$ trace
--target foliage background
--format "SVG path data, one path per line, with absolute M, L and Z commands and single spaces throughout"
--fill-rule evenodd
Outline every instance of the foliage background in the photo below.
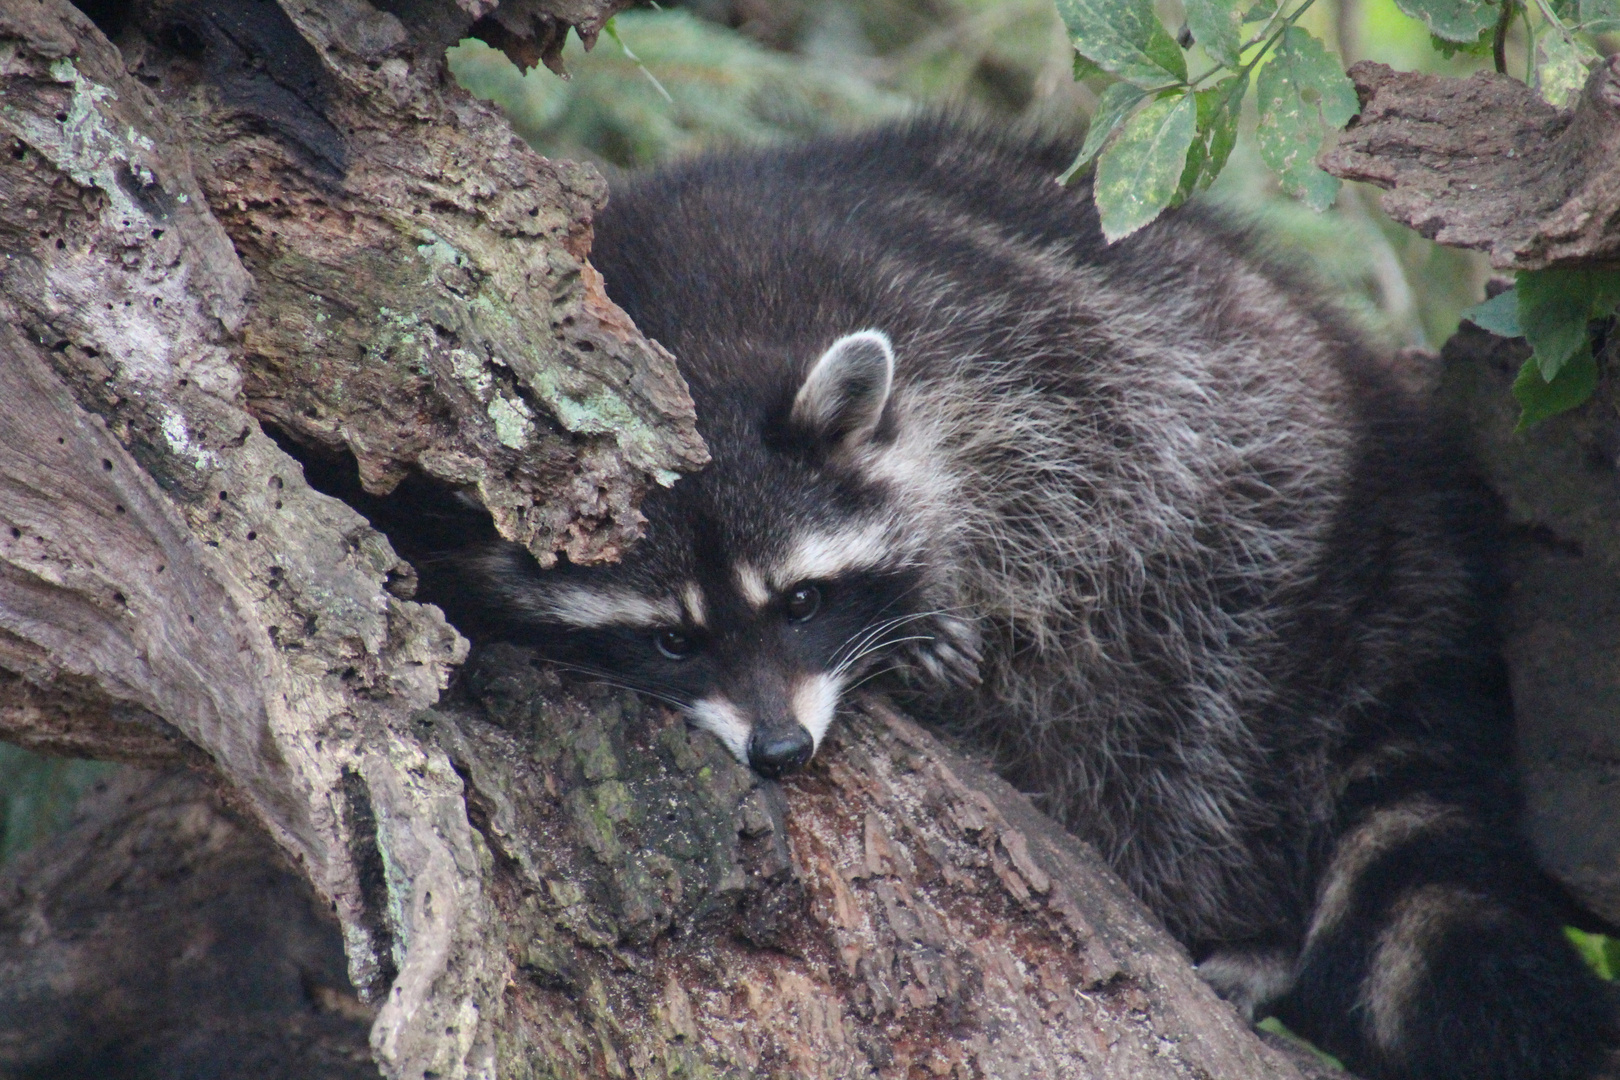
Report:
M 40 755 L 0 742 L 0 817 L 0 865 L 13 856 L 70 824 L 74 805 L 88 789 L 115 767 L 108 763 Z
M 467 88 L 506 106 L 517 130 L 542 153 L 593 160 L 610 174 L 728 145 L 763 142 L 846 128 L 921 108 L 958 107 L 997 124 L 1023 124 L 1075 138 L 1082 132 L 1105 80 L 1073 81 L 1072 48 L 1049 0 L 698 0 L 685 8 L 626 11 L 616 19 L 618 41 L 605 34 L 590 54 L 572 39 L 564 57 L 572 77 L 566 82 L 543 68 L 520 74 L 503 56 L 475 41 L 451 50 L 452 69 Z M 1329 211 L 1320 215 L 1282 194 L 1255 151 L 1253 103 L 1245 104 L 1244 131 L 1228 167 L 1205 197 L 1260 225 L 1284 255 L 1301 256 L 1387 345 L 1437 348 L 1456 327 L 1461 310 L 1479 301 L 1488 270 L 1479 256 L 1442 248 L 1385 219 L 1376 206 L 1376 193 L 1350 184 Z M 1402 13 L 1392 0 L 1319 0 L 1299 23 L 1338 50 L 1346 63 L 1371 58 L 1401 69 L 1460 74 L 1491 66 L 1490 56 L 1437 53 L 1423 24 Z M 1509 49 L 1510 71 L 1523 75 L 1525 60 L 1518 22 Z M 1171 28 L 1182 22 L 1179 0 L 1160 0 L 1159 14 Z

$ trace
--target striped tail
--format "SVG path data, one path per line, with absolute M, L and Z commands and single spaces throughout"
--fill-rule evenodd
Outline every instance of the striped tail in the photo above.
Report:
M 1510 815 L 1488 805 L 1481 793 L 1506 781 L 1435 782 L 1435 771 L 1427 769 L 1429 784 L 1393 784 L 1378 775 L 1353 784 L 1340 805 L 1342 825 L 1318 889 L 1316 905 L 1289 989 L 1271 1009 L 1285 1023 L 1370 1080 L 1564 1080 L 1615 1074 L 1616 1011 L 1610 988 L 1587 967 L 1561 929 L 1557 889 L 1535 867 Z

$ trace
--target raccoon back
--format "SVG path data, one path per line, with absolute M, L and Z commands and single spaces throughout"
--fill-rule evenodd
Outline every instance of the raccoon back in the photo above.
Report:
M 1452 538 L 1459 499 L 1440 470 L 1428 419 L 1348 325 L 1296 274 L 1253 256 L 1254 240 L 1210 215 L 1186 208 L 1112 247 L 1103 242 L 1088 192 L 1056 186 L 1061 151 L 932 120 L 781 152 L 704 159 L 617 191 L 602 221 L 594 259 L 631 317 L 680 357 L 706 438 L 725 443 L 744 417 L 769 416 L 830 339 L 869 326 L 893 338 L 897 367 L 890 436 L 861 465 L 884 482 L 924 552 L 930 606 L 969 617 L 985 638 L 980 692 L 922 695 L 922 709 L 987 746 L 1007 774 L 1099 847 L 1184 939 L 1226 939 L 1302 925 L 1330 819 L 1333 757 L 1354 739 L 1357 708 L 1461 649 L 1473 623 L 1467 560 Z

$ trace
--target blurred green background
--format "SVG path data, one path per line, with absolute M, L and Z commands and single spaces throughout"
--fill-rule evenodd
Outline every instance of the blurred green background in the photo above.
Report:
M 0 743 L 0 813 L 0 865 L 10 860 L 14 855 L 67 825 L 71 819 L 73 807 L 88 788 L 118 766 L 112 764 L 35 754 L 12 745 Z
M 993 123 L 1025 123 L 1060 132 L 1080 133 L 1103 83 L 1074 83 L 1071 50 L 1049 0 L 694 0 L 682 8 L 627 10 L 588 55 L 574 37 L 565 52 L 568 81 L 541 67 L 522 74 L 501 54 L 474 40 L 451 50 L 451 68 L 463 86 L 506 107 L 516 130 L 543 154 L 592 160 L 610 175 L 719 146 L 759 143 L 855 127 L 924 107 L 956 106 Z M 1486 269 L 1480 257 L 1438 247 L 1381 215 L 1374 192 L 1347 184 L 1335 208 L 1320 216 L 1281 194 L 1253 151 L 1252 118 L 1226 171 L 1207 196 L 1260 223 L 1281 249 L 1301 256 L 1386 345 L 1437 348 L 1455 328 L 1461 310 L 1480 299 Z M 1426 29 L 1386 0 L 1319 0 L 1301 23 L 1339 50 L 1347 62 L 1374 58 L 1400 68 L 1462 74 L 1488 64 L 1488 58 L 1461 54 L 1449 59 L 1432 49 Z M 0 862 L 66 823 L 79 795 L 111 766 L 40 756 L 0 743 Z M 1180 0 L 1160 0 L 1167 26 L 1181 25 Z M 1514 39 L 1509 71 L 1523 74 L 1524 44 Z
M 758 143 L 859 126 L 917 109 L 943 106 L 965 109 L 991 123 L 1025 123 L 1058 133 L 1080 133 L 1104 82 L 1074 83 L 1071 51 L 1051 0 L 695 0 L 682 7 L 624 11 L 589 54 L 572 37 L 565 53 L 567 81 L 541 67 L 521 74 L 503 55 L 474 40 L 450 50 L 451 71 L 466 88 L 505 107 L 517 131 L 543 154 L 595 161 L 609 176 L 720 146 Z M 1375 192 L 1347 184 L 1336 206 L 1320 216 L 1283 195 L 1253 149 L 1253 116 L 1222 178 L 1206 196 L 1259 223 L 1281 251 L 1301 256 L 1387 346 L 1437 348 L 1456 327 L 1461 310 L 1479 301 L 1488 272 L 1482 257 L 1438 247 L 1380 213 Z M 1392 0 L 1319 0 L 1300 22 L 1351 61 L 1371 58 L 1401 69 L 1461 74 L 1490 65 L 1489 56 L 1437 53 L 1423 24 L 1401 13 Z M 1509 72 L 1524 75 L 1522 24 L 1516 21 L 1509 57 Z M 1159 0 L 1160 13 L 1169 28 L 1181 25 L 1180 0 Z

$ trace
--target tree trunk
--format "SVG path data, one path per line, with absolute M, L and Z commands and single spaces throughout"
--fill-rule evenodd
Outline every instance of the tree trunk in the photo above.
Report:
M 1620 927 L 1620 792 L 1614 782 L 1620 754 L 1620 540 L 1620 334 L 1609 334 L 1605 377 L 1589 405 L 1524 433 L 1515 432 L 1518 407 L 1509 389 L 1530 351 L 1522 340 L 1507 341 L 1466 324 L 1445 347 L 1443 393 L 1466 426 L 1478 461 L 1501 499 L 1506 517 L 1505 651 L 1512 677 L 1520 761 L 1527 797 L 1525 828 L 1543 865 L 1592 911 Z
M 1257 1041 L 1088 850 L 1034 813 L 1025 799 L 877 702 L 854 711 L 808 773 L 783 786 L 759 781 L 671 714 L 610 691 L 564 686 L 514 648 L 487 648 L 440 701 L 468 646 L 436 609 L 411 602 L 414 574 L 357 513 L 311 489 L 282 445 L 350 457 L 368 491 L 385 492 L 414 469 L 477 494 L 505 534 L 547 558 L 610 559 L 637 535 L 639 495 L 706 459 L 673 360 L 615 308 L 585 258 L 604 185 L 588 168 L 540 159 L 447 77 L 443 51 L 475 22 L 512 52 L 553 62 L 569 24 L 590 40 L 614 4 L 419 0 L 407 21 L 357 0 L 186 0 L 94 5 L 102 30 L 63 0 L 17 0 L 0 7 L 0 240 L 0 734 L 33 747 L 142 763 L 159 772 L 122 775 L 61 844 L 23 859 L 0 880 L 0 1071 L 64 1076 L 70 1068 L 220 1075 L 355 1076 L 361 1029 L 384 1076 L 1299 1076 L 1291 1058 Z

